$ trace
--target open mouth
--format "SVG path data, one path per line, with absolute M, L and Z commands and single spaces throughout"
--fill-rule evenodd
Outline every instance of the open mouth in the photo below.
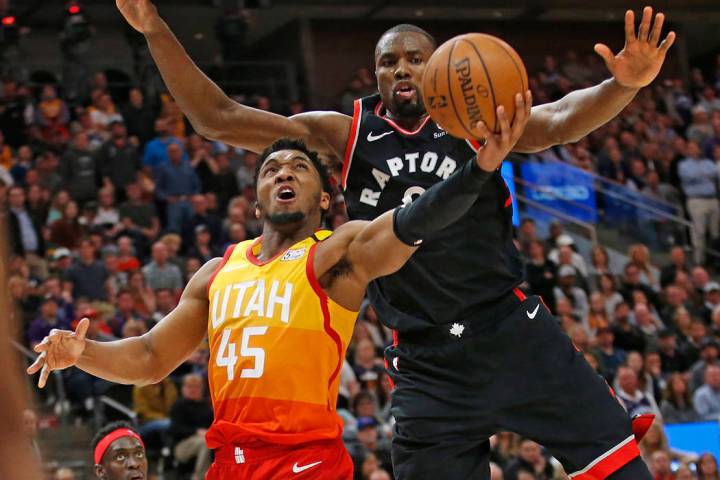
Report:
M 415 95 L 417 90 L 413 85 L 409 83 L 404 82 L 396 85 L 394 89 L 394 92 L 397 97 L 406 100 L 412 99 Z
M 295 199 L 296 193 L 292 187 L 286 185 L 279 188 L 277 194 L 277 199 L 282 202 L 289 202 Z
M 145 478 L 144 474 L 143 474 L 140 472 L 132 474 L 131 474 L 129 478 L 131 480 L 144 480 Z

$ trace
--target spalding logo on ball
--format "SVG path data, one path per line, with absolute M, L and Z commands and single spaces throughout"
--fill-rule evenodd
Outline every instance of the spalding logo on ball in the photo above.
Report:
M 455 137 L 473 139 L 478 137 L 474 127 L 480 120 L 484 121 L 490 131 L 499 132 L 499 125 L 496 116 L 496 107 L 503 105 L 509 120 L 513 120 L 515 113 L 515 103 L 514 98 L 517 93 L 523 94 L 528 88 L 528 81 L 525 66 L 518 54 L 505 42 L 496 37 L 487 34 L 471 33 L 456 37 L 444 43 L 431 55 L 424 72 L 422 83 L 423 101 L 430 116 L 443 129 Z

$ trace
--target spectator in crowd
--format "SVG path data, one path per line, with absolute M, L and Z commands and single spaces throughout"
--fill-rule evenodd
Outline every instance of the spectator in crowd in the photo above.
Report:
M 66 319 L 62 319 L 59 314 L 58 301 L 52 296 L 48 296 L 43 299 L 38 316 L 28 327 L 27 336 L 28 342 L 32 348 L 46 337 L 53 328 L 61 329 L 66 329 L 70 328 L 70 322 Z
M 142 186 L 137 182 L 131 182 L 126 187 L 127 200 L 121 204 L 118 211 L 120 219 L 124 227 L 124 232 L 129 235 L 142 246 L 147 245 L 156 238 L 160 231 L 160 222 L 157 216 L 157 212 L 153 203 L 143 200 L 142 195 Z
M 170 289 L 166 288 L 160 288 L 155 292 L 156 298 L 156 308 L 151 317 L 151 322 L 156 323 L 163 319 L 167 315 L 176 307 L 177 303 L 174 292 Z
M 13 253 L 17 255 L 24 256 L 28 262 L 40 268 L 41 257 L 44 255 L 44 241 L 42 233 L 42 225 L 38 223 L 37 219 L 32 218 L 26 207 L 26 197 L 24 189 L 18 186 L 9 187 L 8 194 L 8 222 L 10 238 Z M 46 272 L 41 267 L 39 274 L 43 277 Z
M 613 343 L 615 347 L 626 352 L 631 351 L 644 351 L 647 343 L 646 337 L 638 327 L 632 323 L 630 318 L 631 312 L 627 302 L 621 301 L 616 305 L 611 329 L 614 337 Z
M 162 242 L 158 241 L 153 244 L 152 249 L 152 261 L 142 268 L 142 272 L 146 279 L 149 287 L 153 290 L 164 288 L 170 289 L 178 296 L 182 290 L 183 282 L 182 273 L 177 266 L 168 262 L 168 253 L 167 246 Z
M 133 386 L 133 409 L 138 414 L 141 424 L 138 431 L 144 439 L 151 438 L 163 440 L 163 437 L 170 428 L 171 422 L 169 417 L 171 409 L 177 399 L 177 389 L 172 381 L 168 377 L 159 383 L 142 386 Z
M 222 234 L 222 221 L 218 216 L 210 212 L 207 197 L 202 194 L 196 194 L 191 197 L 192 213 L 189 220 L 184 223 L 183 236 L 183 244 L 188 246 L 194 243 L 197 232 L 196 228 L 201 225 L 204 225 L 210 235 L 212 245 L 217 245 L 220 243 Z
M 67 270 L 64 282 L 64 289 L 74 298 L 84 297 L 94 301 L 107 301 L 106 281 L 108 273 L 103 263 L 97 260 L 95 247 L 90 239 L 85 238 L 80 241 L 80 254 L 78 260 Z
M 636 264 L 629 262 L 624 268 L 624 274 L 623 283 L 620 292 L 625 300 L 629 303 L 634 306 L 633 293 L 636 290 L 641 291 L 654 307 L 659 304 L 659 298 L 652 288 L 642 281 L 642 272 Z
M 156 196 L 158 200 L 167 203 L 167 230 L 178 233 L 182 232 L 182 226 L 188 223 L 193 213 L 189 198 L 200 192 L 200 181 L 191 166 L 182 160 L 182 151 L 179 145 L 172 143 L 167 148 L 169 162 L 159 166 L 157 170 Z
M 663 400 L 660 406 L 662 417 L 666 424 L 687 423 L 696 422 L 700 420 L 699 416 L 694 407 L 692 401 L 692 395 L 684 376 L 678 373 L 672 373 L 668 379 L 666 388 L 663 394 Z
M 699 264 L 705 261 L 706 234 L 709 234 L 711 243 L 717 239 L 720 232 L 720 204 L 718 200 L 718 182 L 720 178 L 718 167 L 709 159 L 704 157 L 697 141 L 689 141 L 687 148 L 688 156 L 678 164 L 678 174 L 682 183 L 683 191 L 687 199 L 687 209 L 693 224 L 692 232 L 695 262 Z
M 361 417 L 357 419 L 357 438 L 365 454 L 373 453 L 383 467 L 391 468 L 390 449 L 390 439 L 386 436 L 381 434 L 378 429 L 378 422 L 376 418 L 372 417 Z
M 132 142 L 128 140 L 127 130 L 124 124 L 118 120 L 109 125 L 110 139 L 101 146 L 96 155 L 100 166 L 100 173 L 105 184 L 111 184 L 117 193 L 124 196 L 128 184 L 136 181 L 137 173 L 141 165 L 140 155 L 136 146 Z
M 62 216 L 50 225 L 49 240 L 54 246 L 63 247 L 73 250 L 77 248 L 79 240 L 82 236 L 83 230 L 79 222 L 79 211 L 77 203 L 73 201 L 68 201 L 66 205 L 63 207 Z
M 720 346 L 715 339 L 707 338 L 703 340 L 700 352 L 700 359 L 692 365 L 689 371 L 689 384 L 690 390 L 694 392 L 696 390 L 703 384 L 705 371 L 708 365 L 716 365 L 720 364 L 719 360 L 720 352 Z
M 675 477 L 671 469 L 670 455 L 665 451 L 659 450 L 652 454 L 651 458 L 650 469 L 653 476 L 653 480 L 675 480 Z
M 144 145 L 153 138 L 155 131 L 154 125 L 155 121 L 155 112 L 147 106 L 142 91 L 138 88 L 133 88 L 129 91 L 128 98 L 128 103 L 122 110 L 122 115 L 126 123 L 128 135 L 133 136 L 138 138 L 140 145 Z
M 519 449 L 518 456 L 509 463 L 503 471 L 505 480 L 521 480 L 520 472 L 524 471 L 530 473 L 532 478 L 539 478 L 548 479 L 553 478 L 554 473 L 552 466 L 542 452 L 541 446 L 529 439 L 526 438 L 521 440 Z
M 631 417 L 639 414 L 650 413 L 660 416 L 660 411 L 653 397 L 648 395 L 638 388 L 638 378 L 636 373 L 628 366 L 620 366 L 617 371 L 618 381 L 618 388 L 616 392 L 616 397 L 628 412 Z
M 216 249 L 211 243 L 211 235 L 208 227 L 204 224 L 200 224 L 195 227 L 195 235 L 192 247 L 187 251 L 187 257 L 199 259 L 202 265 L 203 264 L 215 257 L 222 256 L 222 252 Z
M 692 321 L 690 328 L 690 334 L 684 339 L 683 354 L 686 362 L 686 366 L 691 366 L 699 360 L 701 347 L 706 338 L 707 333 L 707 329 L 704 322 L 702 320 L 696 319 Z
M 710 421 L 716 420 L 720 420 L 720 365 L 713 364 L 706 367 L 705 372 L 705 380 L 704 385 L 698 388 L 694 394 L 693 401 L 696 410 L 702 419 Z
M 73 199 L 80 204 L 96 199 L 100 173 L 96 159 L 90 150 L 87 133 L 83 132 L 79 132 L 74 135 L 72 145 L 63 156 L 61 160 L 61 168 L 64 184 Z
M 587 295 L 583 290 L 576 285 L 577 274 L 575 268 L 569 265 L 562 265 L 558 270 L 558 285 L 554 289 L 554 294 L 555 302 L 565 299 L 569 301 L 572 306 L 572 312 L 576 319 L 582 319 L 586 318 L 589 312 L 589 307 Z
M 211 453 L 205 442 L 205 435 L 213 420 L 212 406 L 204 397 L 204 380 L 199 374 L 188 374 L 183 377 L 181 393 L 182 397 L 175 402 L 170 412 L 170 435 L 173 441 L 175 458 L 183 464 L 195 459 L 193 475 L 195 479 L 203 479 L 210 465 Z
M 685 371 L 687 362 L 681 352 L 678 351 L 677 338 L 675 332 L 669 329 L 663 329 L 658 336 L 658 348 L 660 355 L 663 373 L 668 374 L 677 371 Z
M 146 318 L 155 310 L 156 303 L 154 290 L 146 284 L 144 273 L 140 270 L 137 270 L 130 273 L 128 279 L 128 288 L 131 292 L 135 301 L 134 308 L 139 314 Z
M 625 361 L 627 357 L 627 353 L 623 350 L 619 349 L 614 346 L 614 332 L 608 327 L 602 327 L 597 330 L 597 348 L 594 352 L 600 363 L 602 370 L 605 374 L 607 379 L 611 381 L 614 377 L 617 370 Z
M 129 322 L 137 322 L 143 324 L 145 327 L 145 319 L 134 310 L 135 302 L 131 291 L 127 289 L 123 289 L 118 292 L 116 300 L 116 311 L 113 317 L 108 322 L 113 334 L 117 337 L 121 339 L 124 326 Z
M 145 146 L 143 162 L 144 166 L 156 171 L 163 165 L 167 164 L 170 160 L 169 156 L 170 152 L 169 146 L 174 145 L 178 147 L 180 157 L 183 162 L 187 162 L 187 157 L 184 151 L 182 142 L 177 138 L 170 135 L 170 131 L 167 120 L 158 118 L 155 122 L 155 130 L 157 137 L 149 141 Z M 173 148 L 173 152 L 178 151 Z
M 720 473 L 717 460 L 711 453 L 705 453 L 700 456 L 697 462 L 698 480 L 720 480 Z

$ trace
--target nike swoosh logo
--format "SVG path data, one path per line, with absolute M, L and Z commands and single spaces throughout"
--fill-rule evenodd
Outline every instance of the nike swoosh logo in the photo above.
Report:
M 539 309 L 539 303 L 532 312 L 528 311 L 526 311 L 528 318 L 532 320 L 533 319 L 535 318 L 537 313 Z
M 322 463 L 322 461 L 317 461 L 317 462 L 309 464 L 302 466 L 298 466 L 297 462 L 294 464 L 292 469 L 293 473 L 297 474 L 302 472 L 308 469 L 316 466 Z
M 369 132 L 367 139 L 369 142 L 373 142 L 385 136 L 393 133 L 393 131 L 390 131 L 374 136 L 372 132 Z

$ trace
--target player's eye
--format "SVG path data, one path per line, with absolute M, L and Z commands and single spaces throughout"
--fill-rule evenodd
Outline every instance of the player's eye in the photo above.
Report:
M 296 168 L 304 170 L 307 170 L 308 168 L 308 166 L 304 163 L 298 163 L 296 166 Z
M 395 63 L 394 60 L 390 59 L 383 59 L 381 62 L 381 66 L 385 67 L 389 67 L 393 65 Z
M 265 170 L 265 171 L 264 175 L 275 174 L 273 173 L 277 172 L 277 168 L 275 167 L 267 167 Z
M 419 64 L 422 63 L 422 58 L 420 57 L 414 57 L 411 59 L 411 63 L 415 64 Z
M 127 458 L 126 457 L 124 453 L 120 453 L 115 456 L 115 461 L 119 461 L 117 462 L 123 461 Z
M 145 456 L 145 452 L 143 451 L 137 451 L 135 454 L 136 457 L 140 459 L 143 459 Z

